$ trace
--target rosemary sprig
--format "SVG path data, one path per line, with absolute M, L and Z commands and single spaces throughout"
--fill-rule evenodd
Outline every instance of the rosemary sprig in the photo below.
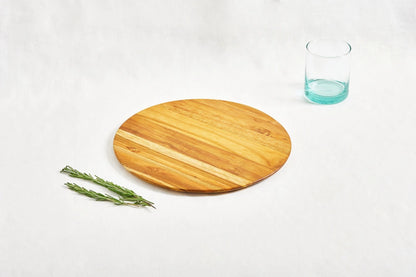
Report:
M 87 180 L 104 187 L 120 196 L 119 199 L 117 199 L 106 194 L 106 195 L 89 190 L 72 183 L 67 183 L 65 184 L 68 188 L 81 194 L 85 195 L 98 201 L 108 201 L 112 202 L 117 205 L 149 206 L 155 208 L 153 202 L 149 201 L 138 195 L 133 191 L 124 187 L 115 184 L 109 181 L 107 181 L 97 176 L 93 177 L 92 175 L 87 173 L 83 173 L 69 166 L 65 166 L 61 171 L 61 173 L 65 173 L 72 177 Z
M 115 198 L 107 194 L 103 194 L 81 187 L 74 183 L 70 183 L 68 182 L 64 184 L 69 188 L 69 189 L 96 200 L 97 201 L 107 201 L 112 202 L 116 205 L 121 205 L 125 203 L 122 200 Z

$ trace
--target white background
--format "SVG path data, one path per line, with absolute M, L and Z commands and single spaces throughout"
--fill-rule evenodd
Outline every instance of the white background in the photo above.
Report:
M 416 2 L 412 0 L 351 0 L 347 1 L 299 0 L 204 0 L 58 1 L 0 0 L 0 172 L 0 276 L 398 276 L 416 276 L 416 91 Z M 112 139 L 117 128 L 132 114 L 158 103 L 185 98 L 214 98 L 243 103 L 268 113 L 285 127 L 292 139 L 292 153 L 284 167 L 271 177 L 249 188 L 232 193 L 213 196 L 196 196 L 172 192 L 147 184 L 128 173 L 118 162 L 112 150 Z M 340 104 L 328 106 L 310 104 L 303 99 L 304 51 L 306 41 L 322 37 L 340 38 L 351 42 L 353 60 L 349 98 Z M 74 180 L 58 172 L 67 164 L 130 188 L 156 203 L 157 209 L 137 209 L 93 201 L 66 189 L 63 183 Z M 97 186 L 79 181 L 80 185 L 99 190 Z

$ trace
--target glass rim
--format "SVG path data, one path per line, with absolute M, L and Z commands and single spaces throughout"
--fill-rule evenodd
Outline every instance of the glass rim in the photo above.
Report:
M 306 47 L 305 47 L 308 53 L 312 54 L 312 55 L 324 58 L 337 58 L 341 57 L 346 56 L 351 52 L 352 48 L 350 44 L 346 41 L 345 40 L 331 39 L 314 39 L 316 40 L 311 40 L 307 42 Z M 329 41 L 338 42 L 342 42 L 348 47 L 346 51 L 343 53 L 339 55 L 331 55 L 325 56 L 327 55 L 322 55 L 312 52 L 309 47 L 311 43 L 315 42 L 319 42 L 317 41 Z

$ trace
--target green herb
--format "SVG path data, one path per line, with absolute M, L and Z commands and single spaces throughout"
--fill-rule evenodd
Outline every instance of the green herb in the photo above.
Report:
M 125 203 L 121 199 L 117 199 L 107 194 L 102 194 L 91 190 L 87 190 L 86 188 L 78 186 L 77 184 L 68 182 L 64 184 L 70 189 L 86 196 L 94 199 L 98 201 L 107 201 L 112 202 L 117 205 L 121 205 Z
M 117 205 L 149 206 L 155 208 L 152 202 L 149 201 L 138 195 L 133 191 L 126 188 L 105 180 L 97 176 L 93 176 L 87 173 L 83 173 L 69 166 L 67 166 L 61 170 L 61 173 L 65 173 L 72 177 L 87 180 L 104 187 L 113 192 L 119 195 L 118 199 L 111 196 L 107 194 L 103 194 L 88 190 L 73 183 L 64 183 L 68 188 L 79 193 L 94 199 L 98 201 L 107 201 L 112 202 Z

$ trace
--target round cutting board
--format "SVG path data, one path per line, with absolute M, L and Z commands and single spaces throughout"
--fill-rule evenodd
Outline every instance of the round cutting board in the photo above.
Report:
M 198 193 L 217 193 L 231 191 L 247 187 L 271 175 L 281 168 L 288 158 L 291 150 L 290 137 L 282 125 L 266 114 L 249 106 L 227 101 L 203 99 L 192 99 L 169 102 L 150 107 L 137 113 L 124 122 L 116 132 L 113 143 L 115 154 L 122 165 L 133 174 L 142 179 L 158 186 L 178 191 Z

